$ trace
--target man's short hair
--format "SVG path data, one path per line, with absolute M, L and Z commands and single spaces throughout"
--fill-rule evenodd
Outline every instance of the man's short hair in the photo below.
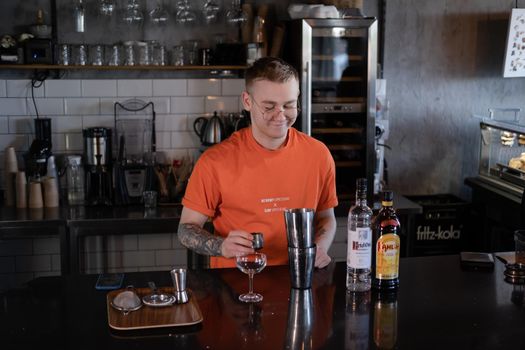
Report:
M 255 81 L 262 80 L 267 80 L 273 82 L 281 83 L 286 82 L 292 79 L 299 81 L 299 76 L 297 70 L 292 66 L 290 64 L 279 58 L 273 57 L 264 57 L 255 61 L 252 66 L 247 69 L 245 73 L 245 85 L 247 90 Z

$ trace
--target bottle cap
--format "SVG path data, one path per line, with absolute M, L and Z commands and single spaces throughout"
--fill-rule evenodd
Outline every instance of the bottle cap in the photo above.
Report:
M 367 188 L 367 179 L 365 178 L 359 178 L 356 180 L 357 190 L 362 189 L 366 190 Z
M 383 190 L 383 198 L 382 200 L 386 202 L 392 202 L 393 200 L 393 192 L 389 190 L 385 190 L 384 192 Z

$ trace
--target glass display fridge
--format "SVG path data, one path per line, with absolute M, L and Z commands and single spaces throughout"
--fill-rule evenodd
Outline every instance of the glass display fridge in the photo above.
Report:
M 335 161 L 337 194 L 340 201 L 354 200 L 356 179 L 365 176 L 368 180 L 368 200 L 372 204 L 375 164 L 375 152 L 374 148 L 376 101 L 375 95 L 377 56 L 377 22 L 375 18 L 359 18 L 357 19 L 307 19 L 293 20 L 288 23 L 284 58 L 298 69 L 301 81 L 301 113 L 295 125 L 296 128 L 323 142 L 329 149 Z

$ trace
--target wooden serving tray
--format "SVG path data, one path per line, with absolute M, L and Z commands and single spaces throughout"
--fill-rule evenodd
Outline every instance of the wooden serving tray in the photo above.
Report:
M 189 300 L 186 304 L 173 304 L 169 306 L 161 307 L 154 307 L 143 305 L 140 309 L 130 312 L 126 315 L 122 312 L 113 308 L 110 304 L 116 295 L 126 289 L 120 289 L 109 292 L 106 297 L 107 305 L 108 323 L 111 328 L 118 330 L 129 330 L 146 329 L 166 327 L 188 326 L 202 322 L 203 318 L 202 314 L 197 302 L 193 296 L 191 290 L 187 289 Z M 151 288 L 136 288 L 135 290 L 140 298 L 151 293 Z M 163 293 L 173 293 L 173 287 L 165 287 L 157 289 Z

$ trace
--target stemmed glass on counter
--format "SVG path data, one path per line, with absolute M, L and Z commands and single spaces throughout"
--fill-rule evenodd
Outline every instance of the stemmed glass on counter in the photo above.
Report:
M 263 253 L 256 252 L 244 255 L 240 255 L 236 257 L 236 265 L 238 269 L 245 273 L 249 275 L 249 292 L 239 296 L 239 300 L 247 303 L 254 302 L 259 302 L 263 300 L 263 295 L 253 292 L 253 278 L 254 274 L 261 272 L 265 267 L 267 262 L 266 255 Z

